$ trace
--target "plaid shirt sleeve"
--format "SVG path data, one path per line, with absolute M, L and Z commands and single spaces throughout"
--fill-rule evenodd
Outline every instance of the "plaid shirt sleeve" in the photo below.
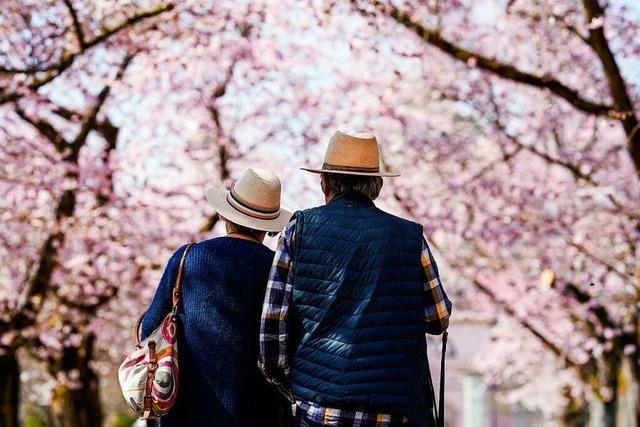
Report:
M 437 335 L 444 333 L 448 326 L 452 308 L 452 304 L 447 296 L 440 280 L 437 265 L 426 240 L 423 239 L 421 258 L 421 262 L 424 272 L 424 308 L 427 333 Z
M 292 264 L 290 248 L 293 241 L 295 218 L 285 228 L 279 240 L 266 290 L 260 328 L 260 347 L 259 366 L 266 379 L 271 383 L 278 386 L 285 386 L 288 382 L 289 369 L 288 336 L 288 313 L 292 291 Z

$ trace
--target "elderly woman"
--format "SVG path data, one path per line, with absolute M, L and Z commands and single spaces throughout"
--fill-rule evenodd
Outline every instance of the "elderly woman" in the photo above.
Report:
M 206 197 L 226 223 L 227 235 L 200 242 L 192 246 L 186 257 L 178 317 L 178 334 L 180 370 L 177 401 L 168 415 L 162 418 L 160 426 L 219 427 L 261 427 L 278 425 L 279 415 L 278 398 L 257 369 L 260 317 L 267 281 L 275 253 L 262 244 L 266 233 L 281 231 L 292 215 L 280 207 L 281 183 L 271 171 L 248 168 L 231 190 L 209 189 Z M 172 308 L 172 285 L 185 245 L 170 258 L 148 312 L 141 325 L 142 338 L 149 336 Z

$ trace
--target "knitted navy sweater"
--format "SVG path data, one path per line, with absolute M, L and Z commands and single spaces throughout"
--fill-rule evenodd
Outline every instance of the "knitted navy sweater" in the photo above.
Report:
M 185 263 L 181 305 L 179 309 L 179 366 L 180 370 L 178 398 L 169 415 L 162 418 L 161 427 L 187 426 L 220 427 L 259 427 L 273 425 L 277 416 L 275 392 L 269 387 L 257 368 L 260 317 L 266 285 L 274 253 L 266 247 L 256 242 L 229 237 L 221 237 L 198 243 L 191 248 Z M 141 336 L 147 338 L 171 310 L 171 291 L 184 245 L 170 258 L 150 307 L 141 325 Z

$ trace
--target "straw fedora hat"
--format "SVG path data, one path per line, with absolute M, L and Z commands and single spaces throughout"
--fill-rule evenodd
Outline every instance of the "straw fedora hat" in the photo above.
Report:
M 300 168 L 313 173 L 332 173 L 352 175 L 389 177 L 399 176 L 401 174 L 388 171 L 384 172 L 381 166 L 381 159 L 379 145 L 375 136 L 367 133 L 357 133 L 349 134 L 337 131 L 333 135 L 330 141 L 326 152 L 323 165 L 319 168 Z
M 272 172 L 265 169 L 249 168 L 244 171 L 231 190 L 213 188 L 206 191 L 207 200 L 215 209 L 220 216 L 239 225 L 262 231 L 280 232 L 289 221 L 292 213 L 280 206 L 281 184 L 277 176 Z

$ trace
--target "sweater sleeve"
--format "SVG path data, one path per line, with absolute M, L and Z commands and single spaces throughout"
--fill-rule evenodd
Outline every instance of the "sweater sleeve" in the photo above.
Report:
M 160 325 L 162 321 L 171 310 L 172 306 L 172 291 L 178 268 L 181 256 L 186 247 L 186 244 L 173 253 L 167 264 L 150 306 L 144 316 L 140 329 L 141 339 L 145 339 Z

